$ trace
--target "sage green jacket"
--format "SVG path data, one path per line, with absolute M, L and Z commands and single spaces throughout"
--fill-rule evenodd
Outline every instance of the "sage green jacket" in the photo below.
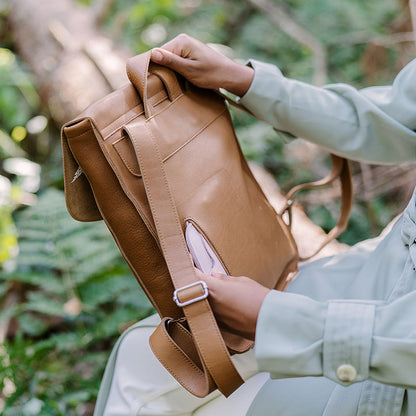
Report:
M 272 379 L 264 386 L 251 406 L 250 415 L 309 416 L 322 415 L 329 416 L 372 415 L 377 416 L 416 415 L 416 258 L 416 192 L 404 212 L 388 234 L 358 244 L 344 253 L 304 265 L 285 293 L 273 291 L 268 294 L 261 308 L 257 327 L 255 351 L 259 369 L 270 373 Z M 391 86 L 366 88 L 361 90 L 340 83 L 320 88 L 285 78 L 275 66 L 254 61 L 250 62 L 255 70 L 255 77 L 249 90 L 240 102 L 259 118 L 269 123 L 284 135 L 303 137 L 337 154 L 356 160 L 379 163 L 398 163 L 416 160 L 416 59 L 401 71 Z

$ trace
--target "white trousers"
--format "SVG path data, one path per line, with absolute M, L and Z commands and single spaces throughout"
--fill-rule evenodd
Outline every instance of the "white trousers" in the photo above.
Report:
M 370 414 L 392 416 L 384 402 L 384 396 L 380 393 L 376 400 L 361 399 L 364 384 L 358 383 L 346 388 L 322 377 L 301 377 L 292 379 L 270 380 L 268 373 L 258 373 L 253 351 L 234 356 L 233 361 L 246 382 L 226 400 L 217 390 L 204 398 L 196 398 L 181 387 L 156 359 L 150 349 L 148 340 L 160 318 L 152 316 L 132 326 L 122 335 L 114 348 L 107 365 L 97 401 L 94 416 L 154 416 L 158 415 L 183 416 L 242 416 L 248 414 L 256 416 L 267 416 L 277 414 L 281 416 L 312 416 L 369 415 L 367 403 L 374 404 Z M 304 294 L 320 301 L 331 299 L 385 299 L 395 285 L 403 269 L 401 263 L 397 261 L 397 270 L 392 270 L 391 258 L 401 258 L 404 248 L 400 243 L 400 221 L 389 236 L 360 243 L 351 249 L 332 258 L 323 259 L 303 265 L 296 277 L 286 291 Z M 394 415 L 415 415 L 414 410 L 407 412 L 405 403 L 402 414 L 395 411 Z M 378 271 L 384 262 L 389 272 L 381 275 Z
M 180 386 L 155 357 L 150 348 L 148 340 L 159 321 L 158 315 L 153 315 L 129 328 L 120 338 L 114 348 L 107 365 L 97 401 L 94 416 L 154 416 L 158 415 L 181 416 L 241 416 L 245 415 L 254 398 L 262 386 L 269 378 L 268 373 L 258 373 L 253 350 L 237 355 L 232 358 L 240 374 L 246 382 L 227 399 L 216 390 L 204 398 L 197 398 Z

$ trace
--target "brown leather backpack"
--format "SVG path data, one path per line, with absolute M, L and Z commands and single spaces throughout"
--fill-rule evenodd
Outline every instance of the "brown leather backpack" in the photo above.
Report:
M 129 59 L 127 71 L 131 84 L 112 93 L 92 105 L 77 118 L 62 127 L 62 140 L 66 200 L 69 213 L 78 221 L 105 221 L 133 273 L 163 320 L 150 339 L 151 347 L 160 361 L 183 386 L 195 395 L 202 397 L 217 388 L 227 397 L 243 383 L 230 358 L 230 353 L 244 352 L 253 345 L 249 340 L 219 330 L 208 301 L 208 290 L 205 284 L 197 279 L 184 237 L 185 222 L 190 222 L 202 235 L 228 274 L 249 276 L 269 288 L 285 289 L 289 273 L 296 271 L 299 258 L 296 246 L 289 227 L 273 209 L 255 180 L 240 149 L 224 98 L 213 91 L 195 88 L 169 69 L 150 63 L 150 52 Z M 351 203 L 351 182 L 348 164 L 344 159 L 336 158 L 329 178 L 315 184 L 327 183 L 340 176 L 344 195 L 341 219 L 327 240 L 334 238 L 345 228 Z

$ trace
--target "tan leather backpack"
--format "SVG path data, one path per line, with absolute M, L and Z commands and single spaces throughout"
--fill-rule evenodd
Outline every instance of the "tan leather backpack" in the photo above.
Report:
M 208 290 L 204 282 L 198 281 L 184 237 L 185 225 L 189 222 L 201 234 L 228 274 L 249 276 L 269 288 L 284 289 L 289 274 L 297 270 L 298 252 L 289 227 L 273 209 L 255 180 L 240 149 L 224 98 L 212 91 L 197 88 L 179 77 L 169 69 L 150 63 L 150 52 L 129 59 L 127 71 L 131 84 L 112 93 L 92 105 L 77 118 L 62 127 L 62 140 L 66 199 L 69 213 L 78 221 L 105 221 L 133 273 L 163 320 L 150 339 L 151 347 L 160 361 L 183 386 L 195 395 L 202 397 L 217 388 L 227 397 L 243 383 L 230 358 L 230 353 L 240 353 L 250 348 L 253 342 L 219 330 L 208 301 Z M 341 175 L 344 198 L 341 218 L 328 240 L 339 234 L 345 227 L 351 202 L 351 184 L 348 163 L 336 157 L 333 169 L 325 183 Z

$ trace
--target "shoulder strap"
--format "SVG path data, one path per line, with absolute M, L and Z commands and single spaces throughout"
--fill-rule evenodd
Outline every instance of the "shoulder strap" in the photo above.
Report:
M 341 185 L 341 207 L 338 220 L 335 226 L 327 233 L 326 237 L 316 250 L 310 255 L 304 257 L 300 256 L 299 261 L 305 261 L 313 257 L 318 253 L 330 242 L 335 239 L 346 229 L 351 211 L 353 200 L 352 175 L 349 162 L 347 159 L 331 154 L 332 162 L 332 168 L 329 174 L 324 178 L 320 180 L 295 186 L 286 194 L 286 205 L 280 213 L 281 216 L 286 211 L 290 211 L 291 207 L 293 203 L 293 199 L 296 193 L 302 190 L 315 188 L 325 186 L 339 178 Z
M 155 354 L 177 380 L 197 396 L 203 397 L 217 387 L 227 397 L 243 383 L 232 361 L 208 302 L 208 290 L 204 282 L 197 280 L 192 261 L 188 252 L 182 229 L 172 195 L 158 146 L 154 138 L 152 129 L 154 120 L 150 118 L 144 122 L 141 120 L 132 122 L 125 127 L 125 131 L 132 142 L 141 170 L 146 193 L 152 213 L 160 243 L 175 289 L 175 301 L 183 310 L 192 335 L 185 343 L 196 343 L 190 348 L 197 351 L 199 358 L 196 363 L 188 349 L 169 344 L 173 343 L 168 337 L 167 320 L 162 321 L 161 326 L 150 343 Z M 176 331 L 186 331 L 176 326 Z

